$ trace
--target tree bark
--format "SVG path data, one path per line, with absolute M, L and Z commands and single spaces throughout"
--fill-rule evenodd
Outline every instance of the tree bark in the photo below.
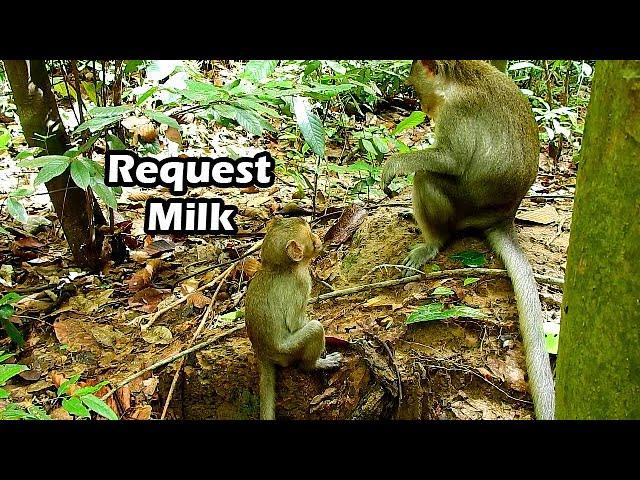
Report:
M 586 123 L 580 159 L 568 257 L 558 358 L 556 417 L 560 419 L 640 419 L 640 122 L 640 61 L 598 61 Z
M 69 147 L 68 138 L 61 120 L 49 80 L 45 64 L 43 60 L 5 60 L 4 64 L 6 73 L 11 86 L 15 104 L 25 138 L 29 145 L 41 147 L 46 155 L 62 155 Z M 93 270 L 98 270 L 101 265 L 100 259 L 104 237 L 97 227 L 106 224 L 104 217 L 93 196 L 76 186 L 68 170 L 45 184 L 75 261 L 76 265 Z

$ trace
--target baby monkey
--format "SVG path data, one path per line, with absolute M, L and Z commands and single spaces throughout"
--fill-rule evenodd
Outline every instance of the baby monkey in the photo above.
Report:
M 332 353 L 321 359 L 325 347 L 325 337 L 323 325 L 318 320 L 309 320 L 305 312 L 312 285 L 309 269 L 310 261 L 320 252 L 322 245 L 320 238 L 312 232 L 309 225 L 303 218 L 275 218 L 269 226 L 261 248 L 262 267 L 250 283 L 246 295 L 245 318 L 248 335 L 256 356 L 259 370 L 260 419 L 275 420 L 275 395 L 276 365 L 283 367 L 295 365 L 305 370 L 338 368 L 342 357 L 340 353 Z

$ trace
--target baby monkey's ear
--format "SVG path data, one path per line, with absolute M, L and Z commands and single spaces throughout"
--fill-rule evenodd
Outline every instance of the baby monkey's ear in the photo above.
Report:
M 301 243 L 296 240 L 289 240 L 287 244 L 285 249 L 287 254 L 292 261 L 296 262 L 300 262 L 304 257 L 304 248 Z

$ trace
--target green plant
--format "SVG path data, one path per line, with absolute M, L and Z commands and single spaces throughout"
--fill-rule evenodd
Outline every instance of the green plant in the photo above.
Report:
M 62 407 L 70 414 L 78 418 L 90 418 L 90 412 L 94 412 L 101 416 L 110 420 L 118 420 L 116 413 L 102 400 L 93 394 L 104 386 L 108 384 L 108 381 L 104 381 L 92 386 L 77 388 L 71 394 L 67 394 L 72 386 L 76 384 L 81 375 L 76 374 L 60 385 L 57 391 L 57 399 L 62 399 Z
M 14 313 L 14 309 L 13 304 L 20 300 L 21 296 L 14 292 L 10 292 L 0 298 L 0 324 L 11 340 L 19 346 L 24 345 L 24 340 L 21 333 L 10 320 Z

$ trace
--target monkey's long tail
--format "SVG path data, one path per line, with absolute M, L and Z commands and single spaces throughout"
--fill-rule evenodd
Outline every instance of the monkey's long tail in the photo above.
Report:
M 526 257 L 518 244 L 512 226 L 506 226 L 489 230 L 486 233 L 489 242 L 494 250 L 502 259 L 513 285 L 519 314 L 519 325 L 524 344 L 529 385 L 534 404 L 535 415 L 538 420 L 550 420 L 554 418 L 555 402 L 554 382 L 548 354 L 545 349 L 541 307 L 537 285 L 534 279 L 532 269 Z
M 275 420 L 275 398 L 276 368 L 274 364 L 266 360 L 258 360 L 259 376 L 260 404 L 260 416 L 261 420 Z

